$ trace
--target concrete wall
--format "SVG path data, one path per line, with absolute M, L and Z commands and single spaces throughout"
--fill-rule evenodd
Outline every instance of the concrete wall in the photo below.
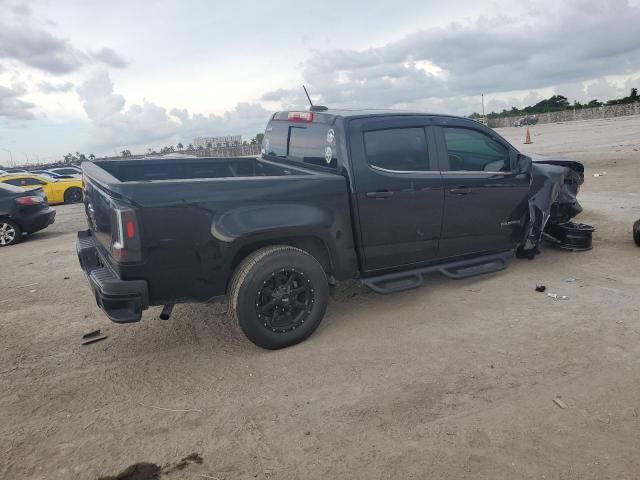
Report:
M 261 145 L 237 145 L 239 146 L 223 147 L 214 147 L 210 149 L 188 151 L 187 153 L 205 157 L 223 157 L 246 156 L 258 156 L 261 152 Z
M 640 105 L 637 101 L 636 103 L 613 105 L 607 105 L 600 107 L 567 110 L 540 114 L 534 114 L 538 119 L 538 123 L 551 123 L 564 122 L 576 120 L 584 120 L 599 119 L 623 116 L 640 114 Z M 514 116 L 489 119 L 489 126 L 494 128 L 507 127 L 512 127 L 517 119 L 525 115 Z

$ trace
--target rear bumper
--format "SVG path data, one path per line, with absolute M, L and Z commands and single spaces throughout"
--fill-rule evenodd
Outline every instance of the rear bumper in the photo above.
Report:
M 47 208 L 25 216 L 20 220 L 25 233 L 33 233 L 44 229 L 54 222 L 55 220 L 56 211 L 51 208 Z
M 76 248 L 80 264 L 87 278 L 89 285 L 94 293 L 97 304 L 114 323 L 125 323 L 136 322 L 141 319 L 142 311 L 148 308 L 149 304 L 148 286 L 146 280 L 122 280 L 101 259 L 93 236 L 90 230 L 78 232 L 77 237 Z

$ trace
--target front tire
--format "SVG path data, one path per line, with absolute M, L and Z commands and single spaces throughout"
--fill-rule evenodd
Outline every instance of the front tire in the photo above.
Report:
M 633 236 L 635 244 L 640 247 L 640 219 L 634 223 L 633 228 Z
M 279 349 L 293 345 L 305 340 L 317 329 L 325 314 L 329 293 L 327 277 L 320 263 L 310 254 L 297 248 L 288 246 L 269 246 L 261 249 L 246 257 L 235 270 L 229 287 L 229 299 L 230 311 L 236 323 L 250 341 L 265 349 Z
M 12 245 L 19 243 L 21 240 L 22 231 L 18 225 L 10 220 L 6 219 L 0 219 L 0 247 Z
M 81 188 L 75 187 L 71 187 L 65 191 L 64 195 L 64 199 L 65 203 L 77 203 L 82 201 L 83 197 Z

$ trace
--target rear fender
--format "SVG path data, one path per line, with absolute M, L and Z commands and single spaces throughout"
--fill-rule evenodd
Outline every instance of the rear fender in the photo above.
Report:
M 276 243 L 289 244 L 308 250 L 317 257 L 329 273 L 333 268 L 334 250 L 335 246 L 331 236 L 331 229 L 333 224 L 332 213 L 316 206 L 301 204 L 268 204 L 258 206 L 254 205 L 235 208 L 224 212 L 214 218 L 211 229 L 213 237 L 234 252 L 234 263 L 239 262 L 242 257 L 263 246 Z

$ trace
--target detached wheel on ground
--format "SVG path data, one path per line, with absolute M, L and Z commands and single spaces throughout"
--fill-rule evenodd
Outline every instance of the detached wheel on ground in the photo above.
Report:
M 82 190 L 77 187 L 71 187 L 65 191 L 64 195 L 64 199 L 65 203 L 77 203 L 82 201 L 83 197 Z
M 22 233 L 20 227 L 15 223 L 10 220 L 6 219 L 0 219 L 0 247 L 12 245 L 20 242 Z
M 320 263 L 310 254 L 300 249 L 288 246 L 273 246 L 263 248 L 246 257 L 235 270 L 229 287 L 229 299 L 230 311 L 242 331 L 254 344 L 267 349 L 279 349 L 299 343 L 309 337 L 319 325 L 325 314 L 329 293 L 327 277 Z
M 635 244 L 640 247 L 640 219 L 633 224 L 633 236 Z

